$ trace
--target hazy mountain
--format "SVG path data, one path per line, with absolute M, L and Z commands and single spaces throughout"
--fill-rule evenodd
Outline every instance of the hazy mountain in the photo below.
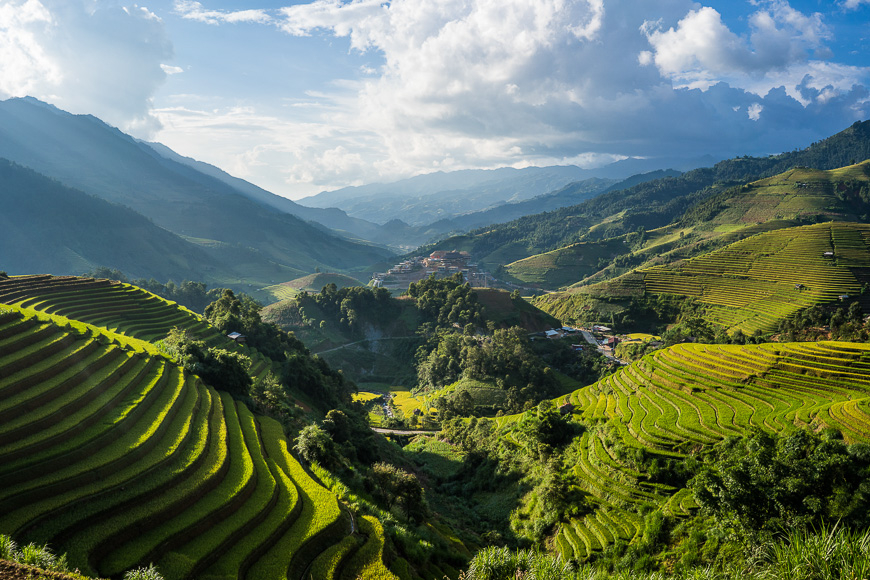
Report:
M 711 157 L 690 160 L 640 159 L 625 160 L 594 170 L 581 169 L 575 166 L 532 167 L 523 169 L 469 170 L 446 173 L 438 172 L 387 184 L 375 184 L 324 192 L 299 201 L 313 207 L 339 207 L 352 216 L 380 223 L 395 219 L 414 225 L 432 224 L 503 205 L 521 202 L 559 190 L 569 184 L 593 179 L 604 180 L 621 180 L 638 173 L 667 168 L 683 170 L 699 167 L 712 162 Z M 518 217 L 518 211 L 544 211 L 531 206 L 525 207 L 515 206 L 507 219 Z M 583 199 L 576 199 L 571 203 L 577 203 Z
M 249 275 L 259 282 L 270 282 L 274 264 L 301 273 L 312 272 L 317 266 L 344 271 L 365 266 L 389 255 L 387 250 L 341 238 L 259 200 L 254 200 L 223 181 L 157 153 L 155 149 L 90 116 L 73 115 L 31 98 L 0 101 L 0 155 L 83 191 L 132 208 L 152 220 L 158 225 L 229 259 L 249 259 L 261 265 L 250 268 Z
M 333 207 L 320 208 L 303 206 L 289 199 L 272 193 L 243 179 L 237 178 L 214 166 L 179 154 L 162 144 L 149 141 L 148 145 L 163 157 L 190 167 L 198 173 L 217 179 L 249 198 L 278 210 L 322 225 L 346 237 L 359 238 L 381 244 L 396 246 L 406 245 L 406 237 L 416 235 L 406 223 L 401 227 L 387 227 L 365 220 L 348 216 L 343 210 Z
M 212 280 L 211 274 L 226 267 L 202 249 L 155 225 L 148 219 L 132 210 L 67 187 L 32 170 L 0 158 L 0 203 L 4 208 L 0 215 L 0 269 L 12 274 L 52 273 L 59 274 L 81 274 L 99 266 L 111 265 L 135 277 L 181 280 L 185 279 Z
M 434 245 L 432 249 L 460 249 L 469 251 L 476 259 L 490 268 L 579 242 L 608 239 L 633 232 L 642 227 L 647 231 L 664 226 L 679 218 L 690 208 L 714 196 L 727 187 L 775 175 L 797 166 L 805 166 L 825 170 L 841 167 L 870 157 L 870 120 L 854 125 L 831 137 L 804 149 L 767 157 L 740 157 L 719 162 L 712 167 L 696 169 L 675 177 L 665 177 L 641 183 L 622 189 L 613 189 L 579 204 L 560 208 L 550 212 L 529 215 L 495 226 L 488 226 L 454 238 L 448 238 Z

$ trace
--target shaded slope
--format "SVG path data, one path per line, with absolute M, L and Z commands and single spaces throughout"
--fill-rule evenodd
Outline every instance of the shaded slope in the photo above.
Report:
M 259 255 L 249 253 L 248 258 L 267 264 L 271 261 L 297 271 L 311 271 L 317 266 L 345 269 L 359 267 L 379 260 L 390 252 L 339 238 L 296 217 L 250 199 L 220 180 L 197 172 L 192 168 L 161 156 L 155 150 L 90 116 L 75 116 L 30 98 L 5 100 L 0 105 L 0 155 L 104 199 L 126 205 L 150 218 L 158 225 L 195 241 L 214 240 L 228 245 L 253 248 Z M 220 244 L 211 244 L 214 252 L 220 253 Z
M 33 171 L 0 159 L 0 202 L 4 208 L 0 215 L 0 267 L 10 273 L 39 272 L 82 273 L 99 266 L 110 265 L 136 276 L 163 279 L 192 279 L 211 280 L 209 272 L 227 267 L 198 247 L 159 227 L 143 216 L 129 209 L 66 187 Z

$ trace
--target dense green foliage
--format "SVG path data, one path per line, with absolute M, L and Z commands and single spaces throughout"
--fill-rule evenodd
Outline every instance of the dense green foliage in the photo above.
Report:
M 610 571 L 595 565 L 574 566 L 551 554 L 525 550 L 512 551 L 506 548 L 488 547 L 477 553 L 461 576 L 461 580 L 602 580 L 610 578 L 622 580 L 848 580 L 867 577 L 870 572 L 870 532 L 857 532 L 835 527 L 823 527 L 816 531 L 790 530 L 784 538 L 748 547 L 747 552 L 735 561 L 725 566 L 697 566 L 679 570 L 677 574 L 638 572 L 624 567 Z
M 474 292 L 469 285 L 463 284 L 463 276 L 460 272 L 448 278 L 438 279 L 433 275 L 426 279 L 409 285 L 407 294 L 415 299 L 418 309 L 437 327 L 444 328 L 453 325 L 464 327 L 469 324 L 473 327 L 483 326 L 482 308 Z
M 785 530 L 818 528 L 822 524 L 843 526 L 859 529 L 870 527 L 870 446 L 863 444 L 846 445 L 838 432 L 827 432 L 821 436 L 805 430 L 796 430 L 778 437 L 758 430 L 742 438 L 730 438 L 717 445 L 709 468 L 701 472 L 692 482 L 695 497 L 702 510 L 714 514 L 718 519 L 739 527 L 743 533 L 778 533 Z
M 300 294 L 292 304 L 297 319 L 304 324 L 310 324 L 306 311 L 307 306 L 314 305 L 326 316 L 338 321 L 341 328 L 346 329 L 354 335 L 361 335 L 366 324 L 385 324 L 398 314 L 398 308 L 387 289 L 379 288 L 371 288 L 363 286 L 346 287 L 339 289 L 332 283 L 323 287 L 318 294 Z
M 174 328 L 162 343 L 170 355 L 176 358 L 180 365 L 186 370 L 201 377 L 206 383 L 218 389 L 224 390 L 238 397 L 247 397 L 253 381 L 248 372 L 251 365 L 250 358 L 240 353 L 212 347 L 208 348 L 203 341 L 194 340 L 185 332 Z
M 543 398 L 556 395 L 559 386 L 552 370 L 534 352 L 525 332 L 517 327 L 506 329 L 496 329 L 491 336 L 461 334 L 454 332 L 444 332 L 434 335 L 418 354 L 418 387 L 435 390 L 463 378 L 491 382 L 498 388 L 507 392 L 507 402 L 505 410 L 519 411 L 527 400 L 536 402 Z M 451 417 L 456 413 L 446 405 L 442 411 L 443 420 Z

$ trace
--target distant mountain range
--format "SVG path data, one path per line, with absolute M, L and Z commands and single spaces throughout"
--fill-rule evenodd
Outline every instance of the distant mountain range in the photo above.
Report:
M 128 245 L 127 275 L 138 276 L 176 277 L 179 269 L 168 266 L 158 271 L 149 266 L 159 263 L 149 247 L 140 247 L 125 235 L 134 211 L 175 237 L 161 239 L 175 243 L 176 252 L 163 247 L 164 254 L 199 256 L 188 263 L 190 275 L 202 272 L 205 280 L 228 285 L 264 285 L 298 277 L 318 268 L 351 271 L 391 256 L 389 249 L 336 236 L 321 225 L 314 225 L 263 201 L 269 196 L 256 199 L 224 181 L 168 157 L 91 116 L 72 115 L 32 98 L 0 101 L 0 157 L 61 182 L 68 194 L 72 188 L 133 210 L 123 216 L 118 212 L 111 225 L 91 218 L 87 212 L 73 212 L 67 217 L 92 233 L 106 227 L 115 233 L 104 242 L 111 245 Z M 94 265 L 120 267 L 114 263 L 103 263 L 101 254 L 72 256 L 63 266 L 54 262 L 50 270 L 55 273 L 79 273 Z M 32 243 L 19 245 L 15 260 L 25 268 L 28 248 L 51 247 L 52 242 L 64 243 L 56 237 L 38 238 L 34 229 Z M 44 218 L 44 210 L 35 205 L 32 214 L 19 213 L 17 225 L 20 236 L 28 232 L 27 225 Z M 27 273 L 43 268 L 34 250 Z M 6 183 L 2 188 L 4 201 L 17 190 Z M 12 261 L 7 247 L 0 249 L 0 261 Z M 45 230 L 49 234 L 64 227 L 62 223 Z M 14 167 L 8 175 L 18 174 Z M 46 186 L 33 191 L 47 191 Z
M 498 213 L 487 216 L 487 211 L 505 205 L 514 206 L 505 215 L 516 217 L 525 213 L 534 213 L 580 202 L 582 198 L 551 198 L 548 204 L 537 207 L 534 202 L 523 206 L 517 205 L 563 189 L 568 184 L 581 182 L 590 197 L 607 189 L 610 185 L 634 175 L 669 168 L 680 172 L 712 164 L 715 160 L 709 156 L 695 159 L 626 159 L 598 169 L 584 169 L 574 166 L 529 167 L 523 169 L 503 168 L 492 170 L 469 170 L 431 173 L 391 183 L 342 188 L 302 199 L 300 203 L 315 208 L 339 207 L 351 216 L 378 223 L 399 220 L 412 226 L 431 225 L 440 229 L 447 227 L 454 229 L 470 224 L 487 225 L 504 216 Z
M 834 219 L 866 221 L 870 211 L 863 201 L 845 198 L 848 188 L 831 185 L 816 185 L 824 195 L 806 197 L 805 185 L 771 193 L 771 188 L 764 189 L 764 195 L 751 196 L 746 193 L 757 191 L 753 182 L 774 176 L 783 183 L 789 182 L 786 172 L 800 166 L 826 171 L 848 166 L 861 173 L 868 165 L 855 163 L 870 158 L 870 121 L 856 123 L 835 135 L 804 149 L 762 158 L 744 157 L 722 161 L 711 167 L 645 181 L 629 186 L 630 182 L 614 186 L 607 192 L 581 203 L 483 228 L 442 240 L 422 251 L 463 249 L 487 269 L 505 268 L 501 275 L 517 282 L 552 289 L 568 286 L 581 280 L 596 281 L 619 274 L 678 246 L 692 242 L 690 233 L 696 233 L 695 243 L 706 243 L 736 229 L 776 220 L 789 220 L 788 226 Z M 653 240 L 661 246 L 641 251 L 642 244 Z M 579 184 L 571 184 L 565 188 L 566 195 Z

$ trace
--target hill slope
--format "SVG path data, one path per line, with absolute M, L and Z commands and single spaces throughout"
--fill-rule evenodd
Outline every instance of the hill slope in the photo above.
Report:
M 0 531 L 24 542 L 50 543 L 58 552 L 67 552 L 71 565 L 95 575 L 116 576 L 129 568 L 154 562 L 168 580 L 195 578 L 301 579 L 312 566 L 330 575 L 347 565 L 360 572 L 394 578 L 381 559 L 381 552 L 364 549 L 336 496 L 311 477 L 293 457 L 279 423 L 256 415 L 224 393 L 215 391 L 159 353 L 152 344 L 65 316 L 112 321 L 114 326 L 145 308 L 136 288 L 100 281 L 43 277 L 0 279 L 1 300 L 17 304 L 0 307 Z M 151 324 L 174 325 L 201 321 L 155 298 L 155 307 L 166 313 L 147 316 Z M 368 541 L 383 544 L 383 528 L 368 526 Z M 137 324 L 129 318 L 117 330 L 137 334 Z M 329 548 L 340 542 L 348 546 L 335 558 Z M 32 304 L 38 311 L 19 304 Z
M 269 283 L 268 271 L 272 262 L 300 273 L 310 272 L 319 266 L 335 269 L 351 269 L 375 262 L 390 254 L 385 250 L 339 238 L 296 217 L 246 197 L 225 183 L 158 154 L 154 149 L 89 116 L 75 116 L 30 98 L 0 101 L 0 155 L 83 191 L 132 208 L 164 228 L 201 245 L 220 261 L 252 262 L 247 274 L 264 285 Z
M 0 159 L 0 201 L 5 209 L 0 214 L 0 268 L 14 274 L 35 271 L 73 274 L 82 273 L 109 263 L 131 275 L 148 278 L 213 280 L 209 272 L 231 269 L 201 248 L 158 226 L 143 216 L 129 209 L 66 187 L 33 171 Z M 275 266 L 274 275 L 292 272 Z
M 836 301 L 841 295 L 854 296 L 860 294 L 870 267 L 870 224 L 829 222 L 820 224 L 779 229 L 755 235 L 712 252 L 673 264 L 639 269 L 609 282 L 573 288 L 567 292 L 550 294 L 536 299 L 536 306 L 563 320 L 601 319 L 604 311 L 617 315 L 629 312 L 633 300 L 660 295 L 678 296 L 694 301 L 704 309 L 705 319 L 730 331 L 738 329 L 746 333 L 775 331 L 780 322 L 805 307 Z
M 644 183 L 619 191 L 611 191 L 580 204 L 545 213 L 527 216 L 514 221 L 473 231 L 466 235 L 449 238 L 434 245 L 432 249 L 457 249 L 469 251 L 477 261 L 491 268 L 582 241 L 593 241 L 625 235 L 643 228 L 647 231 L 665 226 L 680 218 L 691 208 L 735 186 L 785 172 L 799 165 L 822 170 L 836 169 L 870 158 L 870 121 L 856 123 L 838 134 L 805 149 L 764 158 L 739 158 L 723 161 L 710 168 L 695 169 L 677 177 L 668 177 Z
M 829 171 L 798 168 L 753 183 L 727 188 L 690 207 L 671 224 L 650 231 L 642 230 L 613 238 L 581 242 L 507 264 L 503 274 L 509 281 L 550 289 L 573 285 L 586 285 L 625 273 L 632 267 L 647 267 L 653 264 L 683 259 L 764 231 L 827 220 L 864 221 L 870 216 L 870 161 Z M 608 228 L 606 221 L 593 229 Z
M 836 342 L 736 346 L 682 344 L 655 352 L 599 381 L 554 401 L 556 405 L 572 403 L 570 418 L 578 433 L 562 450 L 561 476 L 571 500 L 549 540 L 565 559 L 584 560 L 618 543 L 640 545 L 661 526 L 662 517 L 674 517 L 672 524 L 697 513 L 697 505 L 685 481 L 693 475 L 691 463 L 697 464 L 706 449 L 728 437 L 739 437 L 755 429 L 768 433 L 786 433 L 798 426 L 818 431 L 828 426 L 840 430 L 848 442 L 870 442 L 870 348 L 863 344 Z M 518 415 L 502 417 L 478 430 L 493 429 L 489 442 L 509 455 L 531 445 L 525 431 L 538 412 L 534 410 Z M 535 527 L 524 508 L 518 511 L 517 526 Z M 477 437 L 473 424 L 459 434 Z M 570 514 L 571 507 L 580 504 L 584 507 Z M 680 469 L 688 470 L 681 481 Z M 658 520 L 648 515 L 658 511 Z M 534 446 L 526 451 L 534 456 Z

